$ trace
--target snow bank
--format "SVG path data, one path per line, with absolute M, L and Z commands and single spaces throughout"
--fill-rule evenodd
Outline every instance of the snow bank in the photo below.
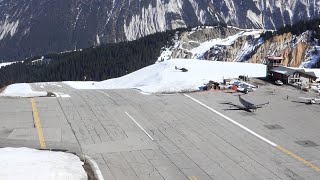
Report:
M 30 85 L 25 83 L 19 83 L 17 84 L 13 84 L 8 86 L 0 95 L 1 96 L 18 97 L 31 97 L 46 96 L 47 94 L 47 92 L 34 91 L 32 90 Z
M 17 180 L 21 179 L 26 180 L 34 180 L 38 179 L 53 180 L 83 180 L 87 179 L 87 175 L 82 166 L 84 163 L 75 155 L 68 153 L 61 152 L 43 151 L 33 149 L 25 148 L 0 148 L 0 174 L 1 180 Z
M 122 77 L 99 82 L 64 82 L 67 84 L 76 89 L 129 89 L 131 88 L 138 89 L 144 92 L 151 93 L 164 93 L 179 92 L 200 90 L 198 88 L 210 80 L 222 82 L 223 78 L 236 78 L 240 75 L 247 75 L 250 77 L 265 77 L 266 73 L 266 66 L 261 64 L 242 63 L 230 62 L 205 61 L 199 60 L 175 59 L 154 64 L 127 75 Z M 179 70 L 175 70 L 175 66 L 188 69 L 188 72 L 182 72 Z

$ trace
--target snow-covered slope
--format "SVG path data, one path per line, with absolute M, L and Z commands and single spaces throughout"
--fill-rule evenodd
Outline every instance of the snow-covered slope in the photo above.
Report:
M 296 21 L 309 19 L 320 16 L 320 5 L 319 0 L 290 0 L 286 1 L 278 0 L 209 0 L 205 1 L 187 0 L 108 0 L 101 1 L 89 0 L 73 0 L 69 1 L 61 0 L 18 0 L 0 0 L 0 59 L 22 57 L 56 51 L 57 52 L 82 48 L 108 42 L 116 42 L 126 40 L 132 40 L 153 33 L 175 28 L 222 22 L 235 26 L 243 28 L 265 28 L 270 29 L 292 23 Z
M 16 83 L 18 84 L 13 84 L 8 86 L 1 94 L 0 92 L 0 96 L 17 97 L 29 97 L 46 96 L 47 94 L 47 92 L 35 91 L 32 90 L 30 85 L 25 83 Z
M 266 73 L 266 66 L 261 64 L 242 63 L 209 61 L 181 59 L 173 59 L 175 60 L 166 61 L 154 64 L 122 77 L 99 82 L 64 82 L 67 84 L 76 89 L 124 89 L 131 88 L 138 89 L 144 92 L 155 93 L 165 93 L 176 92 L 193 91 L 197 90 L 210 80 L 222 82 L 223 78 L 236 78 L 240 75 L 247 75 L 250 77 L 265 77 Z M 188 69 L 188 72 L 181 72 L 180 70 L 176 70 L 175 67 Z
M 248 56 L 253 52 L 265 41 L 259 36 L 266 30 L 256 29 L 240 29 L 235 27 L 227 26 L 229 27 L 213 26 L 207 26 L 205 27 L 197 27 L 190 30 L 192 31 L 181 33 L 180 37 L 175 37 L 173 46 L 163 49 L 159 58 L 158 57 L 158 61 L 162 61 L 174 58 L 188 58 L 204 60 L 226 61 L 239 62 L 243 62 L 249 60 Z M 228 52 L 233 50 L 235 52 Z
M 308 52 L 306 56 L 306 61 L 301 64 L 300 67 L 306 68 L 310 68 L 314 66 L 315 64 L 320 63 L 320 46 L 315 45 L 310 47 Z

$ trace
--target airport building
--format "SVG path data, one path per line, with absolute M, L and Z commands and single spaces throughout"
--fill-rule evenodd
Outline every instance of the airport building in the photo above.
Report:
M 309 84 L 315 82 L 319 76 L 314 71 L 316 70 L 310 69 L 287 67 L 283 65 L 283 57 L 270 56 L 266 58 L 267 66 L 267 78 L 273 81 L 279 80 L 283 82 L 285 84 L 295 84 L 293 83 Z
M 315 82 L 317 78 L 317 77 L 314 72 L 308 71 L 310 72 L 305 71 L 305 69 L 299 68 L 293 68 L 281 66 L 280 66 L 272 69 L 271 69 L 269 73 L 270 73 L 272 80 L 277 81 L 275 80 L 279 80 L 286 84 L 293 84 L 299 82 L 303 83 L 301 84 L 306 84 Z

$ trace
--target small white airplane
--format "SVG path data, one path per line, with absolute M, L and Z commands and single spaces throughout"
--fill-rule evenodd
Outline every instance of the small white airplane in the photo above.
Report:
M 304 97 L 300 97 L 298 98 L 310 101 L 307 103 L 312 104 L 314 104 L 319 101 L 320 101 L 320 99 L 316 98 L 308 98 Z

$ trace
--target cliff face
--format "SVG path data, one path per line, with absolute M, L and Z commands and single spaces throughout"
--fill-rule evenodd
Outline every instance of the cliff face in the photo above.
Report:
M 73 0 L 0 0 L 0 60 L 14 59 L 30 56 L 83 48 L 96 45 L 102 43 L 110 43 L 129 40 L 133 40 L 150 34 L 175 28 L 207 24 L 226 23 L 230 25 L 245 28 L 261 28 L 272 29 L 301 20 L 305 20 L 320 17 L 320 7 L 319 0 L 204 0 L 202 1 L 190 0 Z
M 290 33 L 288 33 L 281 35 L 276 36 L 266 41 L 259 47 L 254 55 L 249 60 L 249 62 L 258 63 L 264 62 L 263 61 L 263 57 L 270 56 L 270 55 L 275 56 L 281 56 L 285 59 L 284 60 L 283 62 L 285 66 L 298 67 L 305 61 L 307 60 L 306 58 L 308 54 L 308 52 L 310 48 L 313 44 L 314 43 L 311 39 L 311 32 L 307 31 L 299 36 L 295 36 Z
M 174 46 L 164 49 L 162 55 L 159 59 L 159 61 L 173 58 L 186 58 L 207 60 L 224 61 L 249 62 L 254 63 L 265 63 L 265 57 L 270 56 L 284 56 L 284 65 L 293 67 L 306 66 L 306 61 L 310 61 L 311 54 L 317 43 L 311 37 L 312 32 L 307 31 L 298 36 L 293 35 L 290 33 L 286 33 L 282 35 L 276 35 L 266 41 L 262 36 L 263 30 L 248 30 L 229 27 L 228 28 L 222 27 L 208 27 L 204 28 L 195 28 L 189 32 L 182 32 L 181 35 L 174 40 Z M 308 63 L 307 67 L 311 67 L 311 63 Z

